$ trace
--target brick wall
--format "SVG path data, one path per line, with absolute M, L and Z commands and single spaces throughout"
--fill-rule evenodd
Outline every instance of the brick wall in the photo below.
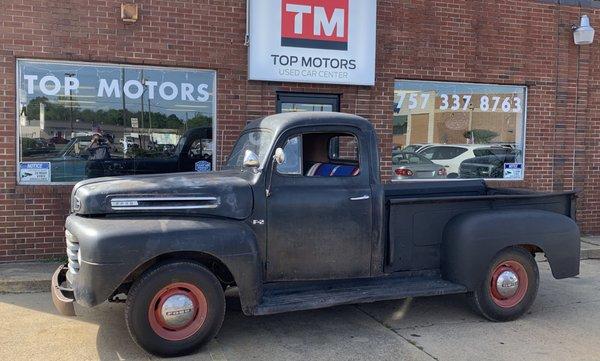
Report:
M 369 118 L 375 125 L 381 141 L 382 174 L 388 180 L 391 169 L 393 87 L 395 78 L 479 82 L 505 84 L 526 84 L 529 88 L 526 146 L 526 180 L 510 186 L 526 186 L 541 190 L 583 189 L 579 213 L 580 224 L 585 233 L 600 233 L 600 225 L 596 221 L 600 212 L 600 147 L 598 143 L 600 127 L 600 77 L 599 40 L 592 46 L 580 47 L 574 46 L 570 28 L 584 12 L 590 16 L 592 25 L 600 29 L 599 10 L 547 1 L 486 1 L 378 0 L 376 83 L 374 87 L 336 86 L 247 81 L 247 48 L 243 45 L 245 28 L 245 2 L 241 0 L 139 0 L 141 18 L 136 24 L 124 24 L 120 19 L 120 1 L 106 0 L 53 1 L 47 0 L 0 0 L 0 214 L 0 262 L 37 259 L 63 255 L 63 226 L 68 207 L 69 186 L 16 186 L 15 162 L 15 59 L 26 58 L 124 63 L 215 69 L 218 73 L 217 112 L 217 149 L 227 153 L 248 119 L 275 112 L 276 90 L 341 94 L 341 110 Z

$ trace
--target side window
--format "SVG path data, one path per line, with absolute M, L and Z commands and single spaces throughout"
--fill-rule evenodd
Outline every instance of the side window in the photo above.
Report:
M 360 174 L 358 140 L 354 135 L 325 133 L 323 134 L 316 133 L 314 134 L 305 134 L 303 139 L 305 171 L 305 175 L 311 177 L 353 177 Z
M 276 167 L 279 174 L 294 175 L 303 175 L 309 177 L 350 177 L 360 175 L 358 144 L 358 139 L 353 135 L 330 133 L 306 133 L 301 135 L 292 137 L 287 140 L 283 148 L 285 156 L 285 161 Z
M 348 161 L 358 162 L 359 158 L 358 154 L 358 142 L 355 136 L 348 135 L 342 135 L 331 138 L 329 144 L 329 158 L 333 161 L 339 160 Z
M 202 154 L 203 149 L 202 145 L 202 141 L 199 139 L 195 139 L 197 140 L 194 140 L 190 147 L 188 156 L 193 159 L 195 158 L 199 158 Z
M 297 136 L 292 138 L 288 139 L 283 149 L 284 150 L 285 158 L 284 163 L 277 165 L 277 171 L 281 174 L 302 175 L 302 154 L 301 150 L 302 136 Z
M 433 159 L 435 150 L 437 148 L 433 148 L 429 147 L 431 148 L 427 148 L 419 153 L 426 158 L 430 160 Z
M 467 151 L 467 149 L 458 147 L 429 147 L 420 154 L 430 160 L 439 160 L 452 159 L 458 156 Z
M 477 157 L 487 156 L 494 155 L 494 153 L 491 149 L 482 148 L 473 150 L 474 155 Z
M 201 159 L 208 160 L 212 159 L 212 143 L 211 145 L 212 140 L 208 139 L 195 139 L 189 149 L 188 155 L 190 159 Z

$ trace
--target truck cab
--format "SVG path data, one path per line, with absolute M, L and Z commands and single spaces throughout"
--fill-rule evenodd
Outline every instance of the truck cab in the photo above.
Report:
M 266 117 L 247 124 L 221 171 L 209 173 L 186 173 L 93 179 L 77 183 L 72 192 L 72 212 L 66 222 L 68 264 L 59 268 L 53 278 L 53 300 L 63 314 L 74 314 L 73 302 L 90 307 L 106 301 L 126 301 L 126 323 L 135 341 L 150 353 L 169 356 L 193 352 L 217 334 L 225 313 L 224 290 L 231 288 L 238 293 L 245 315 L 260 315 L 398 298 L 466 293 L 477 312 L 493 321 L 513 320 L 526 312 L 535 298 L 539 277 L 534 253 L 544 252 L 556 278 L 572 277 L 579 273 L 579 233 L 575 220 L 575 192 L 541 193 L 525 190 L 489 188 L 483 180 L 445 180 L 381 184 L 377 136 L 371 123 L 359 116 L 336 113 L 289 113 Z

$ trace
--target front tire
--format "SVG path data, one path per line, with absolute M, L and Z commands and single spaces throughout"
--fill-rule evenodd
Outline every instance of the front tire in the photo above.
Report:
M 474 291 L 469 294 L 469 300 L 474 310 L 486 318 L 493 321 L 508 321 L 516 319 L 522 315 L 529 309 L 536 297 L 539 285 L 539 272 L 534 257 L 525 249 L 518 247 L 511 247 L 500 252 L 495 256 L 487 270 L 485 279 Z
M 221 284 L 211 272 L 199 264 L 188 262 L 172 262 L 153 268 L 136 281 L 130 290 L 127 299 L 125 313 L 126 324 L 130 334 L 138 345 L 152 354 L 169 357 L 192 353 L 211 340 L 218 332 L 223 322 L 225 311 L 225 299 Z

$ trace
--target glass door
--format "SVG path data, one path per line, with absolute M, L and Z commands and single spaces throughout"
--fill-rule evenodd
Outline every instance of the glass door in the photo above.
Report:
M 331 94 L 298 93 L 289 93 L 277 92 L 277 106 L 276 113 L 295 112 L 316 111 L 339 112 L 339 105 L 340 99 L 339 95 Z

